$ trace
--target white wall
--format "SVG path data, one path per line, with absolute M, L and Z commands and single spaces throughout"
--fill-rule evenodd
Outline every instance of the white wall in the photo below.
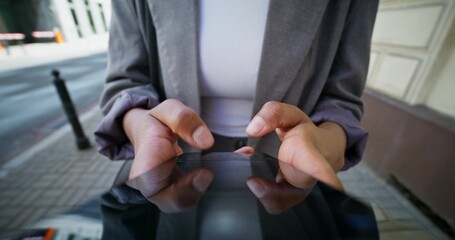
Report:
M 99 10 L 98 3 L 101 3 L 105 14 L 105 18 L 110 17 L 110 0 L 91 0 L 89 5 L 92 15 L 93 20 L 95 25 L 95 33 L 90 24 L 86 6 L 83 0 L 73 0 L 72 6 L 67 0 L 54 0 L 53 3 L 59 21 L 62 27 L 61 31 L 62 31 L 64 35 L 65 41 L 70 42 L 80 39 L 78 35 L 77 28 L 71 13 L 71 8 L 74 8 L 79 24 L 82 35 L 82 38 L 90 37 L 96 34 L 106 34 L 102 20 L 102 16 Z M 109 25 L 109 20 L 106 18 L 106 24 Z
M 455 55 L 450 55 L 444 63 L 440 61 L 439 54 L 452 50 L 453 44 L 449 46 L 445 43 L 452 33 L 451 29 L 454 21 L 455 5 L 453 0 L 382 0 L 380 4 L 375 26 L 367 87 L 412 105 L 421 104 L 455 117 L 455 100 L 446 88 L 454 89 L 454 83 L 449 76 L 454 73 L 455 65 L 453 64 Z M 448 73 L 438 74 L 433 69 L 444 69 Z M 446 100 L 452 100 L 449 104 Z
M 434 85 L 429 95 L 427 100 L 426 105 L 434 109 L 439 111 L 450 115 L 455 117 L 455 26 L 452 24 L 452 29 L 441 52 L 433 70 L 429 78 L 434 78 Z
M 73 0 L 74 8 L 76 12 L 79 23 L 79 24 L 83 37 L 88 37 L 94 34 L 95 34 L 90 24 L 86 6 L 85 5 L 84 0 Z
M 97 34 L 103 33 L 106 32 L 106 28 L 105 30 L 102 20 L 102 16 L 98 5 L 98 2 L 95 1 L 91 1 L 90 3 L 90 7 Z
M 62 32 L 64 36 L 64 40 L 70 42 L 75 40 L 79 38 L 77 31 L 76 25 L 73 20 L 73 18 L 70 11 L 70 7 L 67 1 L 58 0 L 54 0 L 53 3 L 53 7 L 55 7 L 55 11 L 56 13 L 62 29 L 60 29 Z

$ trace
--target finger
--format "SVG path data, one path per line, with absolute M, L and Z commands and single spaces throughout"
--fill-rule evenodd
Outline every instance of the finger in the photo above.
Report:
M 159 192 L 164 188 L 170 185 L 174 182 L 181 178 L 182 174 L 175 164 L 177 158 L 174 158 L 160 165 L 153 169 L 147 171 L 127 181 L 127 185 L 131 187 L 140 191 L 146 197 L 154 195 Z
M 169 99 L 152 109 L 149 113 L 173 131 L 173 133 L 177 135 L 190 145 L 203 149 L 208 149 L 213 145 L 214 139 L 209 129 L 199 116 L 191 109 L 179 101 L 173 99 Z
M 168 213 L 177 212 L 189 209 L 195 206 L 200 198 L 204 193 L 212 181 L 214 176 L 210 170 L 201 168 L 192 171 L 171 185 L 165 188 L 161 191 L 153 196 L 147 198 L 155 204 L 164 212 Z
M 178 137 L 166 126 L 161 122 L 155 118 L 149 115 L 149 110 L 139 109 L 131 109 L 124 117 L 123 127 L 132 144 L 135 155 L 135 158 L 132 165 L 129 179 L 133 179 L 175 157 L 180 154 L 180 149 L 176 148 L 173 146 L 177 141 Z
M 282 161 L 279 162 L 280 169 L 279 175 L 280 173 L 282 174 L 277 176 L 276 182 L 282 182 L 284 181 L 294 186 L 295 187 L 303 189 L 309 189 L 313 187 L 317 183 L 317 179 L 306 173 L 301 171 L 298 169 Z
M 311 191 L 297 188 L 284 181 L 279 183 L 275 183 L 267 180 L 260 177 L 251 177 L 247 180 L 247 184 L 249 188 L 253 193 L 257 197 L 268 213 L 273 214 L 280 214 L 284 212 L 303 201 L 309 193 Z
M 174 141 L 173 148 L 174 146 L 174 150 L 177 156 L 181 155 L 184 152 L 182 148 L 179 146 L 178 141 L 176 141 L 175 143 Z
M 296 187 L 305 187 L 306 182 L 300 180 L 294 176 L 304 173 L 303 177 L 311 177 L 323 182 L 328 185 L 340 191 L 344 191 L 343 185 L 330 164 L 328 162 L 316 148 L 311 143 L 305 142 L 299 135 L 290 135 L 290 137 L 286 137 L 281 146 L 279 151 L 278 158 L 280 162 L 280 168 L 287 181 Z M 282 165 L 284 164 L 287 164 L 291 166 Z M 301 173 L 295 172 L 297 170 Z
M 233 152 L 249 156 L 253 155 L 255 153 L 255 149 L 253 147 L 249 146 L 247 146 L 240 148 Z
M 275 181 L 278 183 L 282 183 L 280 182 L 286 181 L 283 174 L 281 170 L 281 167 L 278 171 L 277 175 L 276 176 Z
M 155 122 L 155 125 L 161 125 L 161 127 L 154 128 L 156 131 L 157 136 L 150 136 L 141 140 L 143 141 L 138 145 L 135 150 L 135 158 L 131 167 L 129 179 L 132 179 L 141 176 L 149 171 L 153 171 L 153 169 L 160 168 L 161 165 L 165 165 L 168 161 L 172 163 L 172 168 L 175 163 L 175 158 L 181 154 L 182 150 L 177 146 L 177 138 L 171 133 L 164 133 L 167 127 L 163 126 L 161 122 L 154 118 L 151 118 L 151 123 Z M 159 133 L 163 131 L 163 134 Z
M 246 131 L 250 136 L 255 137 L 260 137 L 272 132 L 277 128 L 289 129 L 303 122 L 310 121 L 309 117 L 299 109 L 292 105 L 271 101 L 273 102 L 267 102 L 262 108 L 255 116 L 247 127 Z

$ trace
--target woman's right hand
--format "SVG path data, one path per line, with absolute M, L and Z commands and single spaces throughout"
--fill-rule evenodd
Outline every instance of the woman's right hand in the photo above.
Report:
M 132 109 L 126 113 L 123 119 L 123 127 L 134 148 L 135 155 L 129 177 L 131 187 L 138 189 L 146 197 L 163 211 L 168 212 L 174 212 L 194 206 L 210 184 L 213 178 L 213 173 L 207 169 L 197 169 L 185 175 L 180 172 L 175 164 L 176 157 L 183 152 L 178 143 L 179 138 L 196 148 L 207 149 L 213 145 L 214 141 L 212 134 L 204 122 L 194 111 L 177 100 L 170 99 L 163 102 L 151 110 L 139 109 Z

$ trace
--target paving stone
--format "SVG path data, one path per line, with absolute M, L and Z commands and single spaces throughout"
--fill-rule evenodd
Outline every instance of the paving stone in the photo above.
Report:
M 25 184 L 23 183 L 29 180 L 26 178 L 21 177 L 20 175 L 15 175 L 14 173 L 14 176 L 11 176 L 11 177 L 10 181 L 8 181 L 6 189 L 16 189 L 20 188 Z M 10 175 L 12 175 L 12 174 L 10 172 Z M 30 177 L 32 177 L 31 175 Z
M 16 206 L 31 206 L 35 200 L 36 201 L 39 198 L 42 193 L 42 190 L 40 189 L 28 189 L 30 190 L 25 190 L 21 196 L 15 201 L 12 204 Z
M 389 195 L 389 193 L 386 188 L 382 187 L 378 187 L 370 189 L 364 191 L 366 197 L 373 199 L 378 197 L 385 196 Z
M 38 174 L 33 175 L 29 175 L 29 174 L 25 176 L 22 181 L 18 182 L 17 188 L 21 189 L 25 189 L 23 190 L 30 188 L 31 185 L 36 182 L 38 178 Z
M 21 211 L 23 210 L 23 208 L 15 206 L 11 207 L 5 208 L 0 209 L 0 216 L 2 216 L 2 218 L 9 219 L 13 218 L 15 216 Z
M 1 178 L 0 179 L 0 192 L 5 189 L 11 188 L 11 186 L 10 186 L 13 181 L 12 179 L 8 179 L 4 177 L 3 177 Z
M 44 218 L 48 209 L 47 207 L 34 207 L 33 210 L 22 223 L 18 223 L 21 224 L 18 226 L 22 227 L 25 227 L 34 223 Z
M 11 219 L 10 223 L 8 224 L 7 229 L 17 229 L 21 227 L 28 219 L 29 216 L 33 214 L 34 210 L 30 208 L 27 208 L 17 212 L 17 214 L 13 217 Z
M 99 178 L 99 173 L 97 173 L 90 171 L 86 171 L 86 172 L 80 175 L 80 179 L 83 179 L 92 181 L 94 184 Z
M 9 207 L 13 205 L 12 204 L 14 201 L 15 197 L 7 196 L 2 196 L 4 197 L 0 197 L 0 209 L 9 208 Z M 0 217 L 1 219 L 1 214 Z
M 63 214 L 70 210 L 72 208 L 68 207 L 63 207 L 54 205 L 46 211 L 45 216 L 43 216 L 43 218 L 47 218 L 54 217 L 58 215 Z
M 414 218 L 410 211 L 405 208 L 382 208 L 383 212 L 387 215 L 388 218 L 392 219 L 401 220 L 408 219 L 412 219 Z
M 94 185 L 94 187 L 100 188 L 104 187 L 108 187 L 112 186 L 113 182 L 113 179 L 116 177 L 109 174 L 101 174 L 98 179 L 98 180 Z
M 83 198 L 84 198 L 85 194 L 87 191 L 86 189 L 74 188 L 69 188 L 68 190 L 67 188 L 65 195 L 61 196 L 61 198 L 55 203 L 59 206 L 67 206 L 71 207 L 80 203 Z
M 43 191 L 39 198 L 35 199 L 31 204 L 32 207 L 47 207 L 49 208 L 53 206 L 60 197 L 64 191 L 63 189 L 48 189 Z
M 5 208 L 11 204 L 12 198 L 10 197 L 1 197 L 0 200 L 0 208 Z
M 382 210 L 382 209 L 375 204 L 374 203 L 371 205 L 375 215 L 376 221 L 379 222 L 387 221 L 388 220 L 386 215 Z
M 414 230 L 410 231 L 405 231 L 385 232 L 381 232 L 380 237 L 383 240 L 430 240 L 435 239 L 433 240 L 439 239 L 439 238 L 432 234 L 426 231 L 422 230 Z
M 23 191 L 19 189 L 9 189 L 7 190 L 1 191 L 0 194 L 0 198 L 16 198 L 20 195 L 21 195 Z
M 78 161 L 80 162 L 76 162 L 73 166 L 73 167 L 82 169 L 87 170 L 85 169 L 89 168 L 92 163 L 91 162 L 83 161 Z
M 90 199 L 93 198 L 100 196 L 109 190 L 109 188 L 94 188 L 87 191 L 86 196 L 86 198 Z
M 78 180 L 72 183 L 71 187 L 74 187 L 88 189 L 93 186 L 96 180 L 92 179 L 80 178 L 78 178 Z
M 413 219 L 403 220 L 395 220 L 391 219 L 391 220 L 378 223 L 378 228 L 380 232 L 395 231 L 403 231 L 419 229 L 424 229 L 425 227 L 417 221 Z
M 97 171 L 99 167 L 102 163 L 102 160 L 94 160 L 90 166 L 90 167 L 87 168 L 88 173 L 89 172 L 93 172 Z
M 48 167 L 44 167 L 40 165 L 31 165 L 24 173 L 24 174 L 33 175 L 43 175 L 48 174 L 52 166 Z
M 363 191 L 362 191 L 358 189 L 350 189 L 346 191 L 349 195 L 354 197 L 357 198 L 364 198 L 366 197 Z
M 73 174 L 80 175 L 81 175 L 86 172 L 86 169 L 81 168 L 73 166 L 66 172 Z
M 10 222 L 10 219 L 7 218 L 3 216 L 0 219 L 0 233 L 4 232 L 6 231 L 8 226 Z
M 37 192 L 36 191 L 32 192 L 30 189 L 24 190 L 25 189 L 20 189 L 19 192 L 19 194 L 15 195 L 14 199 L 12 199 L 11 205 L 14 206 L 24 206 L 24 202 L 29 198 L 30 194 L 34 194 L 33 193 L 37 194 Z
M 48 179 L 41 177 L 39 178 L 38 178 L 30 184 L 29 188 L 35 188 L 46 189 L 48 188 L 58 180 L 59 179 Z
M 98 172 L 103 173 L 107 171 L 107 168 L 108 170 L 111 164 L 112 163 L 107 160 L 101 160 L 100 163 L 101 161 L 100 166 L 99 164 L 96 170 L 96 172 Z
M 58 183 L 58 186 L 63 188 L 67 188 L 71 187 L 74 183 L 76 181 L 79 179 L 79 174 L 73 174 L 75 173 L 69 174 L 70 173 L 63 175 L 62 178 L 61 182 Z
M 395 198 L 390 196 L 385 195 L 387 196 L 382 196 L 374 198 L 374 200 L 373 200 L 379 207 L 384 208 L 392 208 L 403 207 L 402 203 Z
M 60 175 L 64 174 L 66 175 L 71 167 L 72 167 L 72 163 L 71 162 L 67 162 L 56 160 L 56 164 L 53 167 L 50 172 Z

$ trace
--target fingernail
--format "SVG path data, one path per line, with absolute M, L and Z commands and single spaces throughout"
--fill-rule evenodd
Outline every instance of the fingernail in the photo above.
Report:
M 250 135 L 255 135 L 261 132 L 262 130 L 265 126 L 265 122 L 261 117 L 255 116 L 248 126 L 246 130 L 246 132 Z
M 192 137 L 193 139 L 199 147 L 203 148 L 207 148 L 213 145 L 214 140 L 212 135 L 208 129 L 208 128 L 204 126 L 200 126 L 194 131 Z
M 210 184 L 213 178 L 213 174 L 207 172 L 201 171 L 203 172 L 199 172 L 194 178 L 192 182 L 193 186 L 200 192 L 205 192 L 208 187 Z
M 246 182 L 249 188 L 254 194 L 257 198 L 261 198 L 265 196 L 266 194 L 265 188 L 260 184 L 254 181 L 248 181 Z

